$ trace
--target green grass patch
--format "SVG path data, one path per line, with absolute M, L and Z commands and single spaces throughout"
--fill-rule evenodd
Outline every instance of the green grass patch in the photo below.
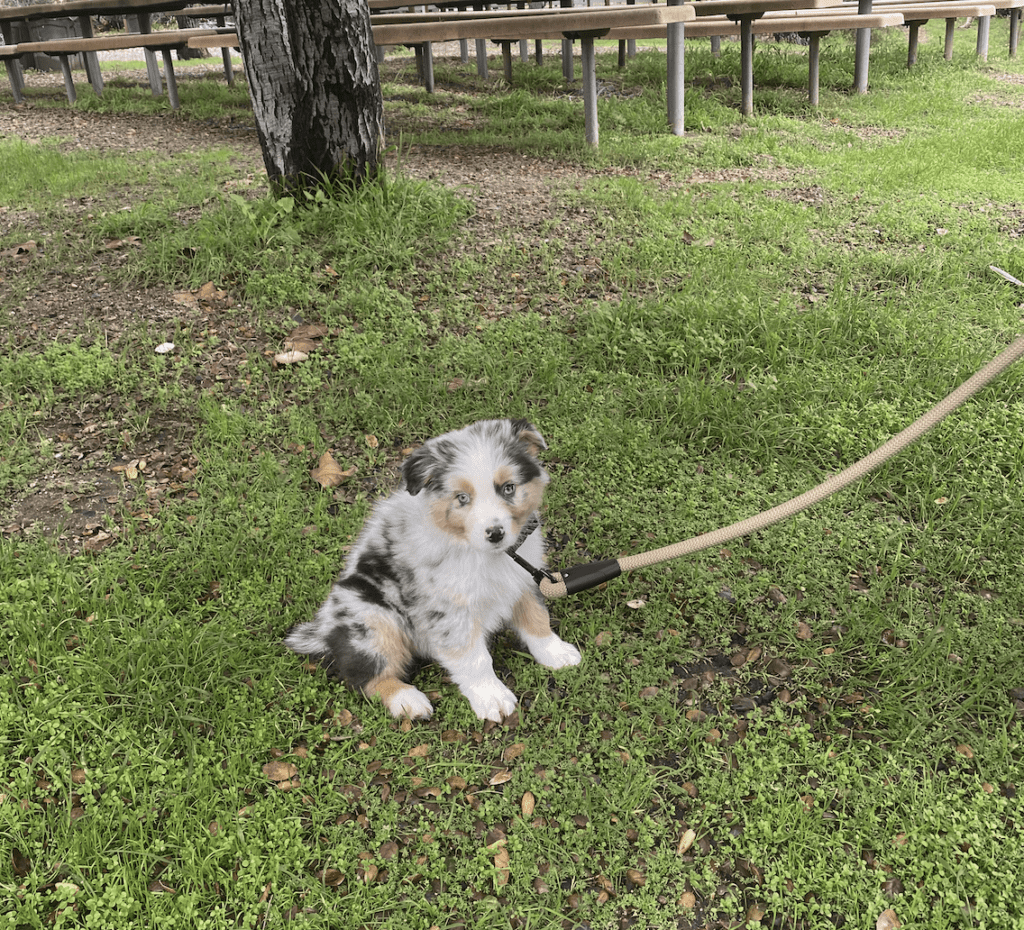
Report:
M 3 248 L 32 239 L 43 248 L 0 260 L 0 883 L 5 927 L 229 927 L 536 928 L 871 927 L 891 908 L 903 926 L 940 930 L 1023 929 L 1021 819 L 1024 615 L 1024 368 L 1012 369 L 924 439 L 855 487 L 768 531 L 550 605 L 561 635 L 583 648 L 584 665 L 552 675 L 506 637 L 494 643 L 496 671 L 522 701 L 506 726 L 482 725 L 436 666 L 416 678 L 437 708 L 431 722 L 403 723 L 285 653 L 279 638 L 318 606 L 376 497 L 392 485 L 408 447 L 481 416 L 529 416 L 549 441 L 548 545 L 556 567 L 652 548 L 729 524 L 793 497 L 883 443 L 970 375 L 1021 331 L 1022 292 L 988 269 L 991 264 L 1023 278 L 1019 61 L 1006 58 L 1006 19 L 995 19 L 989 63 L 973 59 L 974 30 L 958 30 L 953 63 L 933 40 L 909 73 L 903 32 L 889 31 L 873 46 L 870 94 L 850 94 L 852 41 L 840 34 L 823 43 L 821 108 L 805 104 L 806 49 L 758 43 L 754 118 L 738 117 L 737 50 L 688 49 L 687 136 L 665 132 L 663 54 L 648 50 L 618 70 L 612 53 L 599 55 L 601 150 L 583 151 L 581 100 L 565 88 L 557 65 L 515 65 L 513 87 L 477 80 L 470 65 L 438 64 L 436 96 L 411 87 L 412 60 L 387 68 L 390 169 L 380 186 L 271 200 L 261 179 L 239 179 L 233 152 L 102 156 L 49 142 L 0 141 Z M 484 188 L 477 199 L 402 169 L 438 147 L 447 158 L 521 166 L 523 185 L 487 191 L 484 170 L 451 176 Z M 218 99 L 216 88 L 184 79 L 181 131 Z M 48 500 L 71 524 L 58 540 L 22 524 Z M 309 473 L 327 450 L 348 474 L 339 488 L 321 490 Z M 301 365 L 273 361 L 288 336 L 312 342 Z M 147 94 L 126 87 L 102 106 L 126 114 Z

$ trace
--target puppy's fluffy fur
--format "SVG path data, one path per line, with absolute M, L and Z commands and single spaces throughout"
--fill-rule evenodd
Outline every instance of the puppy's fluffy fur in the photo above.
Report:
M 539 431 L 528 420 L 484 420 L 425 442 L 403 464 L 403 486 L 376 505 L 327 598 L 312 621 L 297 625 L 287 634 L 284 645 L 323 664 L 329 672 L 371 697 L 379 697 L 394 716 L 429 717 L 433 709 L 427 697 L 407 681 L 415 659 L 429 659 L 442 664 L 480 718 L 498 721 L 514 709 L 517 699 L 494 673 L 487 640 L 502 628 L 512 628 L 539 663 L 552 669 L 580 663 L 580 651 L 551 632 L 549 616 L 532 577 L 505 553 L 539 506 L 548 476 L 537 456 L 546 445 Z M 539 527 L 522 543 L 519 553 L 535 567 L 544 565 L 543 535 Z

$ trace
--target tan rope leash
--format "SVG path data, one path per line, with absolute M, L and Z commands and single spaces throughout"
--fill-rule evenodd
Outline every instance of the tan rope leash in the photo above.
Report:
M 541 577 L 538 583 L 543 597 L 557 598 L 593 587 L 628 571 L 671 560 L 716 546 L 763 529 L 803 511 L 865 476 L 918 439 L 1024 355 L 1024 336 L 1020 336 L 1011 345 L 934 407 L 872 453 L 808 491 L 789 501 L 732 525 L 661 548 L 621 558 L 597 561 Z

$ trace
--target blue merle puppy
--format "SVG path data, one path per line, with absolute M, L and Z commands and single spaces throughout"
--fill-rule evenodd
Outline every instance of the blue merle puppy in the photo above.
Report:
M 284 645 L 323 664 L 330 673 L 372 698 L 379 698 L 395 717 L 429 718 L 433 709 L 427 697 L 407 680 L 417 658 L 441 663 L 479 718 L 499 721 L 514 710 L 517 698 L 495 675 L 487 641 L 496 631 L 512 628 L 539 664 L 555 669 L 581 662 L 580 652 L 551 631 L 549 614 L 530 574 L 505 553 L 538 510 L 549 477 L 537 456 L 547 445 L 536 427 L 524 419 L 484 420 L 427 441 L 404 461 L 402 486 L 377 504 L 351 551 L 347 563 L 313 620 L 296 625 L 286 636 Z M 528 536 L 518 552 L 535 567 L 544 565 L 543 535 L 539 527 Z

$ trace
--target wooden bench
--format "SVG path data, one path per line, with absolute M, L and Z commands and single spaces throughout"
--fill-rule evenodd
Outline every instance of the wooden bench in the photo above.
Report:
M 4 64 L 12 91 L 15 103 L 20 104 L 23 100 L 24 83 L 20 67 L 18 67 L 18 59 L 20 55 L 17 45 L 0 45 L 0 59 Z
M 946 19 L 946 33 L 945 56 L 947 61 L 952 59 L 952 40 L 956 18 L 975 17 L 979 20 L 977 50 L 980 59 L 987 60 L 988 34 L 987 24 L 999 4 L 995 1 L 984 3 L 973 0 L 880 0 L 872 4 L 872 13 L 901 13 L 908 30 L 908 68 L 917 61 L 919 27 L 931 19 Z M 827 10 L 835 15 L 857 16 L 857 8 L 852 4 Z M 1024 0 L 999 0 L 999 2 L 1009 2 L 1024 6 Z M 771 14 L 765 19 L 773 18 Z
M 946 60 L 952 60 L 955 19 L 965 17 L 976 17 L 978 21 L 976 52 L 981 61 L 987 60 L 991 17 L 994 13 L 957 12 L 971 5 L 953 0 L 880 0 L 872 5 L 874 10 L 897 9 L 904 14 L 904 20 L 909 29 L 908 68 L 917 62 L 919 26 L 932 19 L 945 19 L 944 56 Z M 1009 57 L 1015 57 L 1019 39 L 1021 11 L 1024 6 L 1024 0 L 993 0 L 993 9 L 1007 9 L 1010 13 Z
M 509 43 L 523 39 L 580 39 L 583 62 L 583 91 L 586 141 L 596 148 L 599 140 L 596 70 L 594 40 L 605 35 L 613 28 L 637 25 L 660 26 L 682 45 L 682 29 L 675 34 L 675 26 L 694 18 L 693 6 L 641 4 L 634 6 L 577 8 L 383 14 L 371 17 L 374 44 L 416 46 L 431 42 L 464 39 L 487 39 Z M 238 47 L 237 36 L 200 36 L 189 42 L 192 47 L 216 47 L 224 41 Z M 425 82 L 429 92 L 433 89 L 432 66 L 428 66 Z M 677 88 L 682 93 L 681 76 Z M 423 58 L 429 64 L 429 54 Z
M 883 28 L 903 25 L 903 16 L 898 13 L 876 13 L 859 15 L 854 11 L 833 16 L 829 9 L 817 9 L 798 14 L 770 13 L 751 23 L 753 34 L 767 34 L 785 32 L 794 32 L 809 39 L 808 98 L 812 106 L 818 106 L 820 93 L 820 39 L 834 30 L 857 28 Z M 741 25 L 724 17 L 705 17 L 685 25 L 685 34 L 687 38 L 741 35 Z M 665 32 L 646 28 L 628 28 L 611 31 L 608 38 L 629 39 L 665 38 Z M 753 89 L 752 59 L 748 67 L 745 61 L 742 67 L 741 83 Z
M 61 64 L 67 96 L 71 104 L 77 97 L 69 59 L 71 55 L 92 52 L 138 48 L 161 53 L 165 69 L 169 101 L 173 109 L 178 109 L 180 104 L 171 56 L 171 50 L 188 47 L 189 39 L 218 34 L 216 30 L 184 30 L 177 29 L 156 33 L 134 33 L 96 37 L 21 43 L 15 47 L 17 55 L 40 52 L 57 57 Z M 97 69 L 95 74 L 89 74 L 91 84 L 97 95 L 102 95 L 103 83 Z M 154 87 L 154 94 L 160 90 Z

